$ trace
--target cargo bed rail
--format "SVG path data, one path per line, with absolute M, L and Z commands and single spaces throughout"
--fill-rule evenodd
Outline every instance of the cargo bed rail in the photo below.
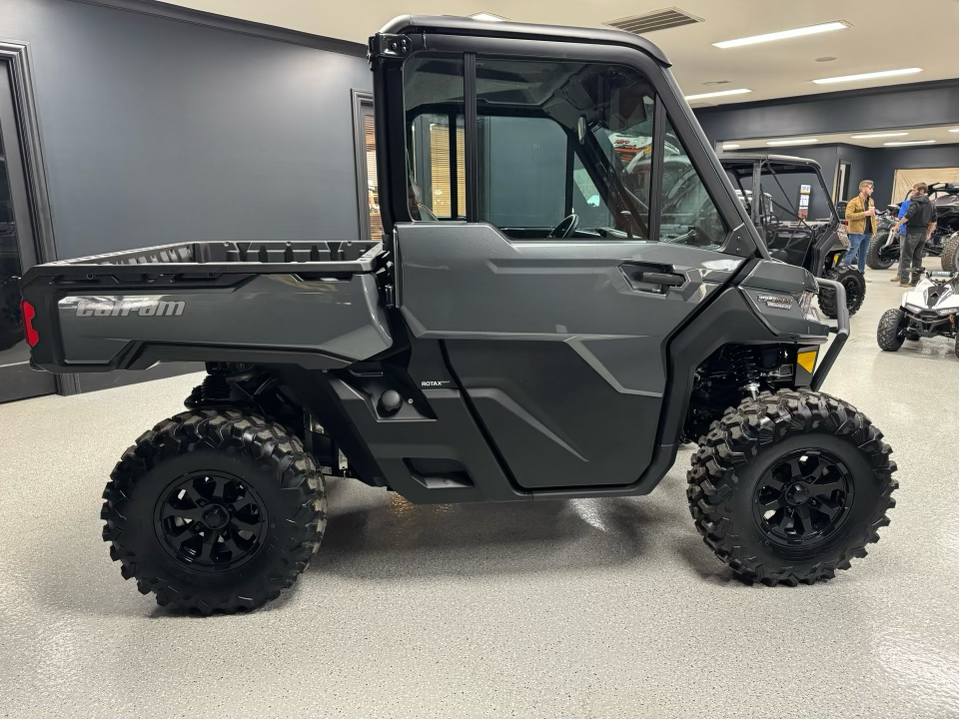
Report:
M 93 269 L 100 273 L 105 266 L 121 268 L 144 268 L 169 273 L 196 272 L 200 266 L 208 273 L 252 271 L 262 273 L 300 271 L 314 273 L 333 272 L 338 273 L 371 272 L 374 259 L 381 250 L 381 244 L 374 241 L 200 241 L 163 245 L 101 254 L 51 262 L 39 267 L 45 275 L 61 269 L 63 277 L 86 274 Z M 23 280 L 30 281 L 30 271 Z

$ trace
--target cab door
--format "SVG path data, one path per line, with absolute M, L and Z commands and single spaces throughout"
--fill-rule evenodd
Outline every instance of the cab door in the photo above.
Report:
M 641 476 L 655 454 L 663 394 L 670 380 L 665 351 L 670 336 L 718 292 L 745 259 L 721 251 L 730 229 L 699 178 L 673 208 L 662 202 L 663 159 L 693 167 L 681 137 L 675 132 L 652 84 L 637 69 L 572 59 L 568 50 L 564 59 L 518 59 L 499 56 L 418 54 L 407 60 L 404 78 L 407 220 L 393 223 L 393 241 L 398 263 L 396 303 L 412 335 L 441 341 L 450 368 L 517 485 L 527 489 L 630 485 Z M 456 188 L 458 201 L 450 202 L 450 188 Z

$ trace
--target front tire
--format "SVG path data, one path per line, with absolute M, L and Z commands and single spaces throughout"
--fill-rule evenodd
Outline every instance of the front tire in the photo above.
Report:
M 847 265 L 837 265 L 825 274 L 826 279 L 837 281 L 843 285 L 846 293 L 846 302 L 848 311 L 851 317 L 859 310 L 863 303 L 866 291 L 866 286 L 864 276 L 857 268 Z M 819 302 L 820 308 L 828 318 L 837 318 L 836 293 L 832 288 L 824 287 L 819 291 Z
M 102 537 L 111 544 L 110 557 L 121 562 L 121 572 L 126 579 L 134 577 L 141 593 L 154 593 L 158 604 L 184 611 L 206 614 L 252 610 L 277 597 L 306 567 L 319 546 L 326 523 L 326 503 L 323 480 L 312 457 L 304 451 L 301 441 L 278 425 L 259 417 L 234 410 L 196 410 L 182 413 L 156 425 L 123 454 L 106 487 L 101 517 L 106 521 Z
M 746 399 L 713 425 L 692 459 L 692 468 L 688 473 L 688 499 L 695 524 L 707 545 L 744 581 L 791 585 L 832 578 L 837 570 L 849 569 L 851 558 L 866 556 L 866 545 L 879 540 L 878 529 L 890 523 L 885 512 L 896 504 L 891 495 L 898 485 L 891 475 L 897 468 L 881 432 L 850 404 L 821 393 L 804 390 L 762 394 L 756 399 Z
M 906 335 L 904 319 L 904 314 L 901 308 L 887 310 L 882 316 L 877 329 L 877 341 L 880 348 L 885 351 L 894 352 L 900 349 L 905 339 Z
M 957 260 L 958 256 L 958 245 L 960 245 L 960 234 L 954 232 L 944 243 L 941 258 L 941 264 L 942 270 L 952 272 L 957 272 L 958 268 Z
M 896 261 L 899 252 L 894 253 L 889 249 L 881 253 L 881 250 L 888 238 L 890 230 L 877 232 L 872 238 L 868 246 L 866 261 L 866 265 L 872 269 L 882 270 L 889 269 Z

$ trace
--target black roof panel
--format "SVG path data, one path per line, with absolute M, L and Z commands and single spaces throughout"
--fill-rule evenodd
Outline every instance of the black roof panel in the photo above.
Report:
M 647 54 L 664 66 L 669 67 L 670 63 L 661 50 L 647 39 L 627 32 L 609 29 L 583 28 L 494 21 L 483 21 L 467 17 L 412 15 L 403 15 L 395 18 L 382 27 L 379 33 L 388 34 L 413 33 L 417 32 L 518 39 L 595 43 L 632 47 Z

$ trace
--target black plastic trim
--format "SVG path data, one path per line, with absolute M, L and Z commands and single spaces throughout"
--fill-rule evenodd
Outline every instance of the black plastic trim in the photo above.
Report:
M 823 356 L 814 374 L 811 387 L 814 391 L 819 390 L 836 360 L 849 335 L 849 314 L 847 306 L 845 289 L 840 282 L 820 278 L 816 280 L 819 286 L 825 284 L 832 287 L 836 294 L 837 320 L 837 329 L 835 338 Z
M 465 131 L 464 135 L 465 151 L 465 166 L 466 218 L 467 222 L 477 222 L 479 218 L 479 169 L 478 146 L 478 117 L 476 83 L 476 72 L 477 58 L 476 53 L 466 52 L 464 56 L 464 115 Z

